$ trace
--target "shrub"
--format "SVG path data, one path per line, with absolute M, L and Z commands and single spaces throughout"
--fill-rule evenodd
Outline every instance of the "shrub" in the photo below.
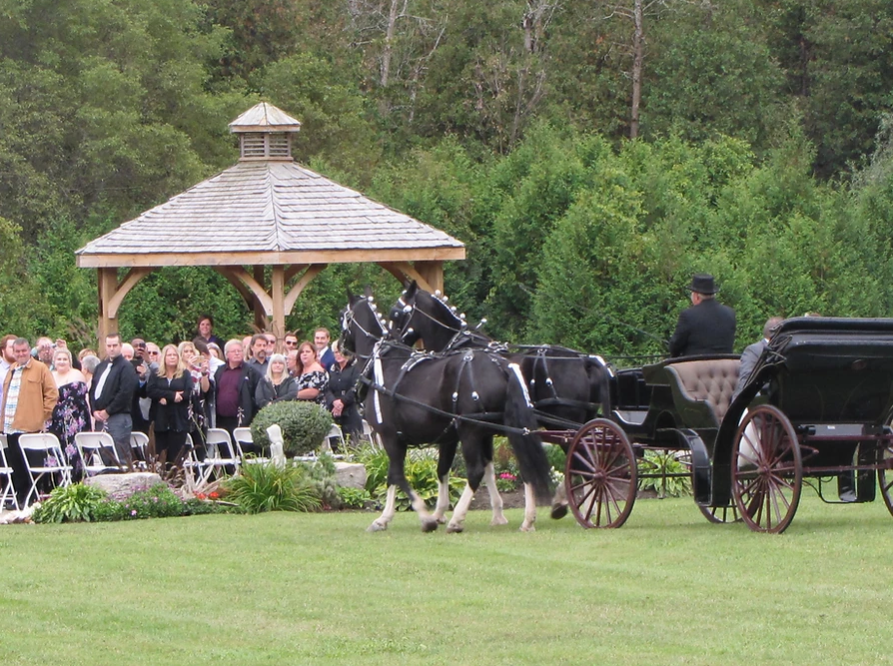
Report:
M 562 474 L 564 473 L 566 466 L 566 455 L 564 451 L 560 446 L 552 444 L 544 443 L 544 448 L 547 458 L 553 469 Z
M 330 430 L 333 421 L 330 413 L 322 407 L 314 403 L 305 401 L 284 401 L 271 404 L 261 410 L 253 419 L 251 429 L 254 441 L 257 446 L 267 449 L 270 443 L 266 430 L 271 425 L 278 424 L 281 428 L 283 436 L 285 453 L 289 455 L 304 455 L 318 448 Z
M 341 500 L 338 490 L 334 460 L 329 454 L 321 454 L 315 462 L 299 462 L 298 466 L 303 469 L 305 477 L 314 487 L 319 498 L 323 508 L 329 508 L 336 509 L 341 508 Z
M 501 472 L 496 477 L 496 482 L 497 490 L 501 493 L 514 491 L 518 488 L 519 480 L 517 476 L 509 472 Z
M 281 469 L 273 462 L 262 464 L 258 463 L 242 465 L 241 474 L 228 480 L 225 485 L 229 493 L 228 498 L 235 502 L 247 513 L 251 514 L 269 511 L 312 511 L 320 508 L 320 500 L 315 487 L 302 467 L 289 465 Z
M 48 499 L 44 502 L 33 512 L 32 519 L 37 523 L 55 523 L 98 520 L 97 513 L 103 503 L 108 501 L 106 492 L 98 487 L 78 483 L 63 487 L 57 487 L 51 493 Z
M 167 485 L 162 483 L 154 486 L 144 491 L 136 492 L 128 498 L 120 502 L 123 507 L 125 520 L 130 519 L 157 518 L 183 515 L 184 509 L 183 502 Z
M 341 508 L 348 509 L 363 509 L 367 508 L 373 503 L 373 499 L 370 493 L 364 488 L 337 487 L 337 492 L 340 499 Z
M 405 467 L 405 474 L 410 486 L 429 507 L 435 506 L 438 490 L 437 468 L 439 451 L 435 448 L 410 450 Z M 366 489 L 376 501 L 383 502 L 386 496 L 387 484 L 388 456 L 384 451 L 370 449 L 360 454 L 360 461 L 365 465 L 367 474 Z M 451 475 L 449 483 L 451 502 L 456 503 L 466 483 L 464 478 Z M 412 510 L 409 500 L 403 492 L 398 489 L 397 496 L 397 505 L 399 510 Z
M 237 513 L 244 513 L 240 506 L 227 503 L 221 503 L 214 501 L 207 501 L 196 498 L 189 498 L 184 503 L 183 515 L 201 515 L 214 514 Z
M 650 474 L 651 478 L 640 478 L 640 488 L 656 490 L 658 498 L 686 496 L 691 494 L 691 483 L 690 470 L 683 462 L 678 459 L 673 451 L 657 451 L 649 449 L 645 451 L 644 457 L 638 461 L 638 471 L 640 475 Z M 678 474 L 683 476 L 667 476 L 671 474 Z

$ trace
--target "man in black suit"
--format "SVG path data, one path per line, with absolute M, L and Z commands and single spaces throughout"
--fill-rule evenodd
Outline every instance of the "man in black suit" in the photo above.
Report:
M 671 356 L 675 357 L 733 353 L 736 328 L 736 318 L 734 310 L 716 301 L 715 296 L 718 292 L 712 274 L 694 274 L 691 284 L 687 288 L 691 293 L 692 307 L 686 309 L 680 314 L 675 331 L 669 342 Z
M 137 374 L 133 366 L 122 354 L 122 342 L 119 334 L 113 333 L 106 336 L 106 346 L 107 358 L 97 367 L 92 379 L 90 397 L 96 429 L 109 432 L 113 437 L 119 460 L 129 465 L 132 460 L 130 439 L 133 425 L 131 413 L 134 393 L 138 388 L 139 382 Z

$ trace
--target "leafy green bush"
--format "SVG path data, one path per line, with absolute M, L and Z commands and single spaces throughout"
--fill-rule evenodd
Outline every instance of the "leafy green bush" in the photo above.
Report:
M 340 499 L 341 508 L 348 509 L 364 509 L 369 507 L 373 502 L 372 495 L 364 488 L 337 487 L 337 492 Z
M 322 454 L 314 462 L 298 462 L 297 467 L 302 468 L 305 476 L 315 489 L 323 508 L 341 509 L 341 501 L 338 489 L 334 460 L 331 455 Z
M 435 506 L 438 490 L 437 467 L 439 451 L 435 448 L 410 449 L 405 466 L 405 473 L 410 486 L 429 507 Z M 371 449 L 365 450 L 358 456 L 365 467 L 367 475 L 366 489 L 376 501 L 383 502 L 387 492 L 388 457 L 384 451 Z M 451 475 L 449 483 L 451 502 L 456 503 L 466 483 L 464 478 Z M 399 510 L 411 510 L 409 499 L 401 490 L 397 491 L 397 505 Z
M 269 511 L 314 511 L 320 507 L 320 500 L 316 487 L 302 467 L 290 465 L 280 468 L 274 463 L 270 462 L 263 464 L 256 463 L 243 465 L 239 476 L 233 477 L 226 482 L 225 487 L 229 493 L 228 498 L 237 504 L 247 513 L 251 514 Z
M 305 401 L 285 401 L 271 404 L 261 410 L 253 419 L 251 429 L 255 444 L 265 449 L 271 445 L 266 431 L 269 426 L 277 424 L 281 427 L 284 443 L 284 450 L 287 455 L 304 455 L 318 448 L 331 428 L 332 422 L 331 414 L 322 407 L 314 403 Z
M 36 523 L 55 523 L 100 520 L 96 513 L 104 503 L 108 501 L 107 492 L 97 487 L 79 483 L 63 487 L 57 487 L 51 493 L 48 499 L 39 506 L 34 512 L 32 518 Z
M 196 498 L 191 498 L 184 501 L 183 515 L 204 515 L 213 514 L 240 513 L 244 513 L 240 506 L 227 503 L 221 503 L 214 501 L 207 501 Z
M 552 444 L 544 443 L 544 448 L 547 457 L 553 469 L 563 474 L 566 467 L 566 455 L 564 451 L 560 446 Z
M 121 502 L 125 513 L 125 519 L 157 518 L 178 516 L 183 515 L 184 508 L 182 500 L 164 483 L 153 486 L 145 491 L 137 492 Z
M 638 469 L 641 489 L 652 489 L 657 492 L 658 498 L 687 496 L 691 494 L 691 483 L 690 470 L 686 464 L 677 458 L 674 451 L 664 451 L 646 450 L 644 456 L 638 461 Z M 642 478 L 642 475 L 649 475 L 651 478 Z M 679 474 L 683 476 L 667 476 Z

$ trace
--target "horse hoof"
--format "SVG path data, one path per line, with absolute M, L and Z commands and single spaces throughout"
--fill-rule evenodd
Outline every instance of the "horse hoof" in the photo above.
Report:
M 519 529 L 519 531 L 524 532 L 535 532 L 535 526 L 531 524 L 532 525 L 522 525 Z
M 368 532 L 372 532 L 385 531 L 387 528 L 387 524 L 382 524 L 374 522 L 365 530 Z
M 447 528 L 447 533 L 460 533 L 464 531 L 464 526 L 460 524 L 450 524 Z
M 422 522 L 421 527 L 422 531 L 425 533 L 431 532 L 436 530 L 438 526 L 438 522 L 435 520 L 427 520 Z
M 503 516 L 493 518 L 490 524 L 492 526 L 496 526 L 507 525 L 509 521 Z
M 435 516 L 435 518 L 436 522 L 440 525 L 446 524 L 447 520 L 445 516 Z
M 566 516 L 569 510 L 568 504 L 556 504 L 552 506 L 550 515 L 552 519 L 560 519 Z

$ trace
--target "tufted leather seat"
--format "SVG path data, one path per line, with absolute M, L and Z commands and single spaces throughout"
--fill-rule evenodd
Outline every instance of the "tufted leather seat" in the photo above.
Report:
M 717 424 L 721 422 L 730 404 L 732 395 L 737 385 L 740 361 L 733 359 L 714 359 L 712 360 L 696 360 L 679 362 L 672 365 L 680 381 L 683 395 L 693 401 L 706 401 L 712 409 L 717 419 Z

